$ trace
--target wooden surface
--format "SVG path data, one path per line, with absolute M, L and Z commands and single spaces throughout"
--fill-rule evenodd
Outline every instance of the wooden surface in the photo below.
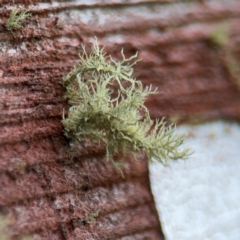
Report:
M 239 55 L 240 28 L 240 4 L 238 0 L 185 1 L 57 1 L 53 3 L 36 1 L 14 1 L 32 12 L 32 17 L 28 19 L 21 30 L 13 33 L 7 31 L 4 26 L 14 4 L 10 1 L 2 0 L 0 6 L 0 165 L 0 202 L 1 210 L 9 221 L 8 235 L 14 240 L 32 234 L 35 239 L 140 239 L 164 239 L 150 189 L 146 159 L 141 155 L 139 163 L 126 158 L 126 165 L 124 169 L 125 179 L 106 161 L 103 150 L 86 145 L 81 147 L 77 156 L 72 157 L 69 142 L 63 137 L 61 120 L 63 108 L 67 108 L 67 102 L 63 99 L 64 89 L 60 83 L 62 78 L 78 60 L 78 55 L 81 51 L 81 44 L 85 44 L 89 50 L 95 36 L 97 36 L 99 44 L 105 46 L 106 51 L 116 59 L 121 59 L 120 52 L 123 47 L 126 56 L 132 56 L 137 50 L 142 61 L 135 67 L 136 77 L 146 85 L 151 84 L 159 89 L 159 94 L 151 96 L 147 101 L 152 117 L 166 117 L 180 121 L 193 121 L 201 119 L 209 120 L 222 118 L 232 120 L 240 120 L 240 93 L 237 87 L 237 79 L 231 75 L 226 65 L 225 50 L 212 44 L 212 34 L 223 21 L 227 21 L 230 30 L 228 45 Z M 103 210 L 95 220 L 87 225 L 84 219 L 99 209 Z

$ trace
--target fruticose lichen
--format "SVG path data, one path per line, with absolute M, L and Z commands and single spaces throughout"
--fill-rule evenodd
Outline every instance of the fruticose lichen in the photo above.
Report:
M 97 210 L 97 211 L 92 213 L 87 216 L 88 217 L 84 219 L 84 222 L 88 224 L 95 220 L 95 218 L 99 216 L 100 212 L 102 212 L 102 210 L 101 209 Z
M 106 56 L 104 48 L 100 48 L 96 42 L 91 53 L 87 54 L 85 47 L 83 45 L 83 53 L 79 55 L 80 60 L 68 74 L 63 79 L 63 84 L 66 88 L 66 92 L 65 96 L 68 100 L 70 106 L 67 117 L 63 114 L 64 135 L 75 143 L 87 139 L 94 143 L 103 143 L 106 147 L 106 156 L 117 168 L 120 163 L 113 160 L 114 155 L 119 153 L 135 155 L 140 152 L 146 152 L 149 161 L 156 160 L 167 166 L 169 159 L 176 160 L 180 158 L 185 159 L 190 153 L 189 149 L 182 149 L 178 148 L 182 145 L 186 136 L 175 133 L 175 125 L 169 125 L 163 120 L 151 120 L 149 112 L 144 103 L 149 95 L 153 94 L 157 94 L 157 90 L 149 86 L 144 88 L 141 82 L 133 77 L 133 66 L 139 60 L 133 61 L 137 56 L 137 54 L 129 58 L 124 57 L 123 49 L 121 52 L 122 56 L 122 61 L 116 61 L 110 56 Z
M 16 30 L 20 30 L 18 29 L 22 28 L 22 24 L 25 22 L 26 18 L 30 17 L 31 15 L 31 13 L 26 9 L 25 9 L 22 11 L 18 8 L 15 6 L 11 12 L 6 24 L 6 26 L 5 24 L 7 30 L 11 31 Z

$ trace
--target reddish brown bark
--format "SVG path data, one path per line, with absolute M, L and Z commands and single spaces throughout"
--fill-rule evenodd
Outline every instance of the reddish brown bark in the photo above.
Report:
M 160 226 L 150 189 L 146 158 L 140 155 L 138 163 L 127 158 L 124 170 L 125 180 L 105 159 L 103 150 L 86 145 L 81 147 L 76 157 L 72 157 L 68 140 L 63 137 L 61 120 L 63 108 L 67 108 L 66 102 L 63 98 L 64 90 L 61 84 L 61 79 L 78 60 L 82 42 L 89 47 L 94 36 L 98 37 L 98 43 L 105 46 L 107 51 L 117 59 L 121 57 L 119 53 L 122 47 L 127 57 L 138 51 L 142 61 L 135 67 L 137 77 L 147 85 L 151 84 L 159 89 L 159 95 L 152 95 L 147 102 L 152 117 L 177 117 L 179 121 L 185 121 L 200 116 L 210 120 L 219 118 L 240 120 L 240 95 L 233 78 L 227 69 L 221 49 L 217 49 L 209 43 L 209 37 L 222 20 L 228 20 L 231 32 L 229 43 L 235 48 L 236 53 L 240 52 L 239 45 L 240 3 L 236 1 L 194 1 L 189 2 L 163 1 L 103 1 L 90 1 L 86 4 L 59 0 L 60 6 L 49 3 L 42 4 L 38 1 L 3 1 L 0 10 L 0 41 L 1 45 L 0 56 L 0 163 L 0 206 L 11 222 L 7 230 L 10 238 L 15 239 L 31 234 L 37 239 L 164 239 Z M 21 30 L 13 33 L 7 31 L 4 26 L 14 3 L 23 3 L 32 13 L 32 17 L 28 19 Z M 84 221 L 91 213 L 102 210 L 96 220 L 88 224 Z

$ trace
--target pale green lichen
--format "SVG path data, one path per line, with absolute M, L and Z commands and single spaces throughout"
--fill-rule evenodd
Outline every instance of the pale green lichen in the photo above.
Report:
M 87 216 L 84 220 L 84 222 L 88 224 L 95 220 L 95 218 L 99 216 L 100 212 L 102 212 L 102 210 L 100 209 L 96 210 L 98 211 L 89 214 L 88 217 Z
M 22 28 L 22 24 L 26 21 L 27 18 L 31 16 L 31 13 L 26 9 L 25 9 L 22 11 L 18 8 L 15 6 L 11 12 L 6 24 L 6 26 L 5 24 L 7 30 L 11 31 L 16 30 L 20 30 L 18 29 Z
M 217 26 L 212 32 L 209 37 L 210 42 L 216 46 L 217 47 L 225 47 L 227 44 L 229 40 L 229 35 L 230 31 L 229 23 L 225 21 L 217 25 Z
M 209 41 L 222 52 L 224 64 L 226 68 L 232 77 L 235 81 L 234 81 L 239 91 L 240 89 L 240 64 L 235 52 L 235 50 L 229 42 L 230 38 L 230 27 L 229 23 L 225 21 L 225 22 L 220 23 L 213 31 L 209 37 Z
M 137 61 L 131 61 L 136 58 L 137 54 L 129 58 L 125 57 L 123 51 L 121 53 L 123 59 L 118 62 L 107 56 L 103 48 L 99 48 L 98 44 L 94 43 L 92 52 L 88 55 L 83 45 L 83 54 L 79 55 L 80 61 L 63 79 L 63 84 L 66 88 L 66 96 L 70 105 L 67 118 L 63 115 L 64 134 L 70 139 L 75 142 L 79 142 L 85 139 L 89 139 L 93 143 L 104 143 L 106 147 L 106 155 L 108 160 L 112 161 L 117 168 L 121 168 L 121 162 L 114 162 L 113 156 L 119 153 L 135 155 L 140 152 L 144 152 L 147 154 L 149 161 L 155 160 L 167 165 L 169 159 L 176 160 L 181 158 L 184 159 L 190 154 L 190 149 L 182 149 L 178 148 L 182 145 L 186 136 L 175 133 L 175 125 L 167 125 L 163 119 L 154 121 L 150 119 L 148 110 L 144 104 L 148 95 L 157 93 L 156 89 L 152 90 L 152 86 L 143 87 L 141 81 L 137 80 L 132 76 L 133 72 L 133 66 Z

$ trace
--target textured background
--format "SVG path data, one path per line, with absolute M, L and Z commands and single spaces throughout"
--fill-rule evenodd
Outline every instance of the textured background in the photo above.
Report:
M 139 0 L 121 1 L 48 1 L 0 0 L 0 159 L 0 206 L 5 221 L 9 222 L 8 233 L 12 239 L 20 239 L 25 236 L 33 234 L 36 239 L 163 239 L 156 211 L 150 190 L 146 160 L 143 155 L 138 163 L 127 159 L 124 170 L 126 178 L 122 178 L 104 158 L 104 152 L 100 149 L 82 146 L 79 156 L 72 158 L 69 153 L 69 143 L 63 138 L 61 119 L 62 109 L 67 106 L 63 98 L 64 90 L 60 83 L 62 78 L 76 62 L 83 42 L 88 46 L 97 35 L 99 44 L 105 45 L 107 51 L 116 59 L 120 59 L 120 51 L 123 47 L 127 57 L 138 51 L 142 60 L 136 67 L 136 76 L 145 83 L 159 88 L 159 95 L 154 95 L 147 101 L 152 117 L 166 116 L 179 121 L 194 121 L 220 118 L 240 120 L 240 95 L 236 85 L 237 79 L 231 75 L 226 65 L 224 51 L 212 44 L 211 38 L 212 34 L 222 21 L 228 21 L 230 32 L 229 46 L 239 55 L 240 28 L 240 4 L 238 0 L 183 1 L 143 1 Z M 7 31 L 4 26 L 14 4 L 30 9 L 32 16 L 21 30 L 13 34 Z M 93 223 L 86 224 L 83 219 L 99 209 L 103 210 Z

